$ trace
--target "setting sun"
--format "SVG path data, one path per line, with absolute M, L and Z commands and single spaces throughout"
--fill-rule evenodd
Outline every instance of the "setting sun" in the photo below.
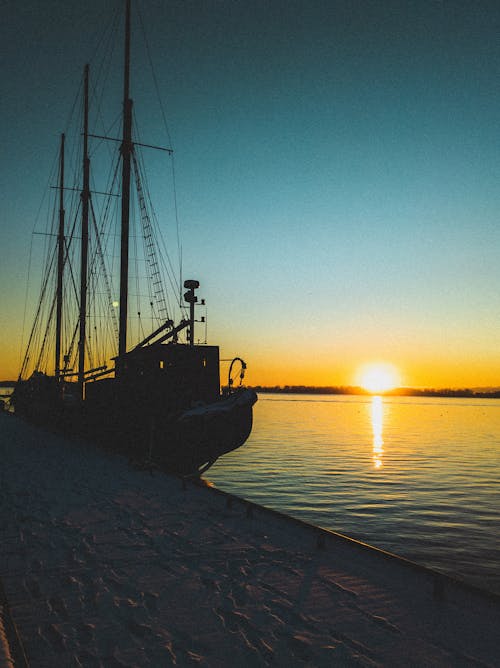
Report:
M 358 383 L 366 390 L 372 393 L 379 393 L 391 390 L 400 385 L 400 377 L 398 371 L 393 365 L 386 363 L 372 363 L 364 366 L 360 369 L 357 375 Z

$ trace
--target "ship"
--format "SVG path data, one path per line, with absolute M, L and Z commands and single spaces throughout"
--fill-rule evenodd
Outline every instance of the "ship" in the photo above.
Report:
M 49 242 L 38 302 L 16 387 L 11 400 L 16 415 L 72 438 L 85 439 L 127 456 L 133 462 L 183 476 L 200 476 L 221 456 L 243 446 L 251 433 L 256 392 L 242 385 L 247 364 L 238 356 L 221 361 L 219 347 L 197 337 L 195 328 L 206 330 L 205 301 L 198 298 L 199 280 L 174 279 L 170 261 L 161 258 L 161 226 L 149 202 L 141 151 L 158 149 L 171 157 L 172 148 L 140 143 L 134 135 L 133 102 L 130 96 L 131 74 L 131 0 L 126 0 L 123 25 L 123 86 L 121 136 L 100 135 L 90 129 L 90 66 L 85 64 L 81 90 L 79 186 L 67 182 L 67 134 L 60 134 L 52 227 L 46 237 Z M 118 148 L 111 178 L 102 192 L 91 186 L 95 151 L 90 142 Z M 139 288 L 139 270 L 131 277 L 131 238 L 136 246 L 140 237 L 144 252 L 141 280 L 145 278 L 149 287 Z M 112 204 L 99 201 L 108 197 L 118 211 L 119 231 L 113 236 L 106 221 Z M 119 260 L 109 267 L 118 250 L 106 251 L 113 239 L 119 239 Z M 147 319 L 137 304 L 141 290 L 146 295 Z M 68 196 L 74 199 L 69 208 L 76 211 L 74 223 L 67 220 Z M 135 299 L 135 337 L 131 331 L 131 299 Z M 174 300 L 166 295 L 166 280 L 174 285 Z M 227 367 L 227 382 L 221 385 L 221 363 Z M 170 304 L 179 312 L 176 321 Z M 132 206 L 136 206 L 139 214 L 131 214 Z

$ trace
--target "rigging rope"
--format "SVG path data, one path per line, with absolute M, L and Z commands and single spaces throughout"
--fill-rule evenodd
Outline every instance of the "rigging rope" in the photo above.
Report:
M 158 264 L 158 259 L 156 251 L 156 241 L 150 217 L 147 208 L 142 186 L 139 167 L 135 152 L 132 153 L 133 167 L 140 207 L 143 236 L 147 264 L 149 271 L 149 276 L 152 286 L 153 293 L 158 307 L 158 315 L 159 319 L 166 320 L 170 319 L 167 307 L 166 298 L 162 280 Z
M 137 8 L 141 30 L 146 48 L 146 51 L 157 98 L 169 146 L 172 148 L 173 144 L 170 132 L 166 114 L 158 83 L 149 45 L 139 4 L 138 3 Z M 182 300 L 182 248 L 178 210 L 176 180 L 174 154 L 172 150 L 171 159 L 172 177 L 174 210 L 176 229 L 177 247 L 180 269 L 179 281 L 175 280 L 177 284 L 179 292 L 179 306 L 183 307 Z
M 148 294 L 153 316 L 160 320 L 168 320 L 176 305 L 172 295 L 172 290 L 182 309 L 182 252 L 174 159 L 171 155 L 172 191 L 179 270 L 179 277 L 167 249 L 158 219 L 151 203 L 151 196 L 145 176 L 146 172 L 141 156 L 133 151 L 133 166 L 136 183 L 138 207 L 143 228 L 142 237 L 145 248 L 145 263 L 149 277 Z M 94 293 L 94 299 L 89 302 L 88 310 L 95 322 L 93 336 L 89 327 L 85 343 L 90 358 L 97 353 L 91 350 L 97 340 L 101 346 L 100 354 L 115 347 L 118 336 L 117 316 L 113 299 L 113 277 L 116 272 L 115 262 L 117 238 L 111 230 L 113 214 L 110 196 L 103 205 L 90 201 L 95 254 L 89 266 L 88 282 Z M 69 175 L 66 179 L 66 202 L 67 220 L 73 220 L 70 234 L 65 233 L 64 253 L 64 293 L 67 304 L 63 311 L 62 342 L 61 350 L 67 352 L 64 356 L 64 371 L 68 370 L 75 352 L 75 343 L 79 329 L 77 315 L 80 298 L 73 268 L 78 260 L 78 244 L 73 244 L 81 204 L 79 183 L 83 158 L 80 139 L 81 133 L 76 117 L 83 95 L 83 74 L 66 121 L 65 134 L 79 140 L 67 143 L 72 147 L 66 163 Z M 42 279 L 39 301 L 25 354 L 22 359 L 22 343 L 25 337 L 26 317 L 28 306 L 29 281 L 33 260 L 33 235 L 31 239 L 19 361 L 21 370 L 19 378 L 32 366 L 29 357 L 35 342 L 41 343 L 36 368 L 40 366 L 48 354 L 48 338 L 53 319 L 55 299 L 50 305 L 49 285 L 54 275 L 54 250 L 47 245 L 45 249 L 46 269 Z M 117 42 L 114 38 L 118 30 L 119 7 L 102 30 L 91 60 L 95 64 L 96 76 L 92 78 L 92 89 L 94 128 L 103 125 L 105 135 L 114 129 L 121 115 L 117 115 L 111 126 L 106 127 L 102 113 Z M 166 135 L 171 146 L 170 132 L 140 8 L 138 8 L 140 24 L 153 81 Z M 139 335 L 144 338 L 144 321 L 141 316 L 139 274 L 136 270 Z M 115 189 L 120 166 L 117 161 L 114 173 L 110 172 L 108 180 L 109 192 Z M 35 230 L 50 188 L 46 187 L 35 221 Z M 101 314 L 111 312 L 111 318 L 102 318 L 102 331 L 96 327 Z M 50 185 L 58 159 L 59 151 L 55 155 L 49 178 Z M 92 146 L 92 157 L 100 150 L 103 140 Z M 56 224 L 56 209 L 53 210 L 52 229 Z M 97 290 L 104 285 L 105 300 Z M 107 349 L 108 338 L 113 342 Z
M 113 305 L 113 298 L 109 276 L 106 265 L 101 242 L 101 239 L 97 224 L 92 199 L 91 202 L 91 217 L 95 234 L 97 249 L 96 255 L 99 258 L 108 301 L 109 311 L 110 312 L 116 339 L 118 339 L 118 324 L 115 311 Z
M 37 328 L 39 316 L 43 306 L 43 303 L 48 283 L 50 276 L 50 272 L 47 272 L 44 279 L 36 313 L 34 322 L 31 331 L 25 355 L 21 369 L 20 376 L 18 377 L 22 378 L 26 369 L 27 363 L 28 363 L 30 347 L 31 347 L 33 339 L 36 335 Z M 53 262 L 55 258 L 55 247 L 54 250 L 52 261 Z

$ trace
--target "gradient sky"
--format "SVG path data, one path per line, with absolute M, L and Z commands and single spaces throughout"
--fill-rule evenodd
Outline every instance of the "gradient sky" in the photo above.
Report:
M 281 1 L 143 0 L 140 4 L 175 151 L 179 213 L 182 225 L 184 276 L 199 278 L 208 305 L 209 343 L 220 344 L 223 356 L 241 355 L 247 360 L 249 384 L 353 384 L 359 365 L 376 359 L 391 362 L 400 370 L 402 385 L 450 387 L 500 386 L 500 7 L 497 2 L 425 1 L 392 2 L 295 0 Z M 0 378 L 17 377 L 31 235 L 54 156 L 85 61 L 92 61 L 96 40 L 115 2 L 44 1 L 2 2 L 1 45 L 2 99 L 0 105 L 1 179 L 0 226 Z M 156 144 L 158 118 L 146 98 L 142 116 L 143 139 Z M 132 73 L 132 94 L 137 108 L 148 61 L 143 53 Z

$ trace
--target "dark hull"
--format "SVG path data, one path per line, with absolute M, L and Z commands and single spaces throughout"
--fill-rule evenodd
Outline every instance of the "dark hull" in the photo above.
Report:
M 164 470 L 182 475 L 198 475 L 209 467 L 221 456 L 238 448 L 245 443 L 252 429 L 253 415 L 253 405 L 257 398 L 253 390 L 241 390 L 225 398 L 221 397 L 218 401 L 172 415 L 167 412 L 147 410 L 131 404 L 125 400 L 120 407 L 114 407 L 104 421 L 101 410 L 94 412 L 88 409 L 86 417 L 87 429 L 95 438 L 106 446 L 144 462 L 153 464 Z
M 62 433 L 71 438 L 76 436 L 90 439 L 106 449 L 123 454 L 140 463 L 157 467 L 163 470 L 184 476 L 198 475 L 209 468 L 219 457 L 240 447 L 247 439 L 251 431 L 253 418 L 253 405 L 257 399 L 255 392 L 247 389 L 241 389 L 214 402 L 187 410 L 177 410 L 171 413 L 152 402 L 149 407 L 138 401 L 131 394 L 121 396 L 114 386 L 108 397 L 102 395 L 98 401 L 75 402 L 50 392 L 51 387 L 44 387 L 42 392 L 26 386 L 18 391 L 14 400 L 15 412 L 29 421 Z

